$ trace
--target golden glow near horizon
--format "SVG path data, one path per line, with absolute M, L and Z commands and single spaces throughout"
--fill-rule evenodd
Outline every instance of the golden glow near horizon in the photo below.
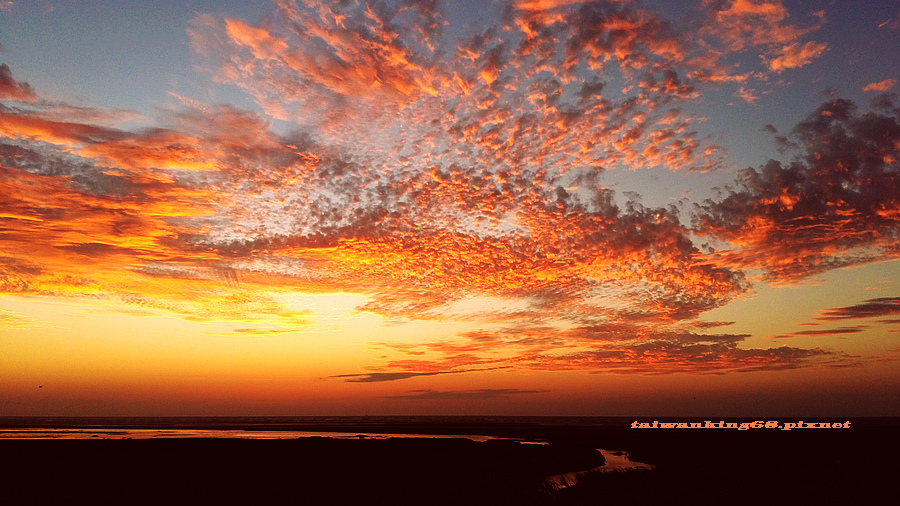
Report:
M 105 89 L 122 93 L 115 106 L 85 105 L 60 75 L 37 64 L 0 64 L 0 414 L 297 414 L 409 413 L 626 414 L 639 412 L 748 414 L 789 409 L 825 414 L 899 414 L 900 406 L 884 394 L 899 386 L 900 318 L 900 109 L 892 94 L 897 66 L 877 66 L 878 55 L 857 64 L 858 83 L 821 77 L 845 49 L 828 34 L 829 11 L 791 12 L 778 0 L 696 2 L 689 17 L 631 2 L 528 1 L 494 5 L 481 16 L 440 2 L 335 3 L 306 1 L 255 5 L 265 23 L 228 14 L 181 13 L 181 33 L 195 68 L 137 91 L 117 82 Z M 16 2 L 0 15 L 0 41 L 14 57 L 29 30 L 74 29 L 83 6 L 62 6 L 44 15 Z M 897 13 L 877 12 L 833 23 L 878 23 L 870 47 L 896 47 Z M 800 93 L 813 98 L 822 81 L 832 94 L 781 107 Z M 110 73 L 85 55 L 83 75 Z M 141 103 L 140 93 L 165 95 L 166 105 Z M 129 23 L 129 12 L 113 10 L 109 23 Z M 122 101 L 156 111 L 153 117 L 121 107 Z

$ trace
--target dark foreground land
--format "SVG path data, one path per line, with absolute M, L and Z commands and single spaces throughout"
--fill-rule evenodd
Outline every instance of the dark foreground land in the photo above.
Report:
M 213 504 L 217 503 L 274 504 L 548 504 L 549 492 L 542 480 L 549 475 L 603 465 L 601 454 L 585 449 L 558 448 L 497 441 L 478 443 L 465 439 L 410 439 L 354 440 L 308 438 L 299 440 L 181 439 L 153 440 L 130 440 L 5 441 L 0 447 L 4 459 L 19 461 L 18 469 L 4 476 L 29 499 L 23 505 L 81 497 L 90 503 L 129 504 L 136 500 L 162 504 Z M 27 482 L 33 487 L 22 491 L 20 484 Z
M 894 423 L 855 424 L 851 429 L 756 430 L 657 430 L 516 424 L 464 428 L 471 433 L 548 441 L 550 445 L 526 445 L 511 441 L 475 442 L 463 439 L 354 439 L 308 438 L 289 440 L 212 439 L 0 441 L 0 480 L 5 504 L 273 504 L 571 505 L 592 504 L 876 504 L 896 495 L 898 428 Z M 632 460 L 655 465 L 655 470 L 586 474 L 576 486 L 554 491 L 545 481 L 546 476 L 598 467 L 604 460 L 595 448 L 628 451 Z M 419 427 L 421 433 L 460 433 L 460 427 Z M 409 427 L 378 427 L 385 432 L 411 432 Z

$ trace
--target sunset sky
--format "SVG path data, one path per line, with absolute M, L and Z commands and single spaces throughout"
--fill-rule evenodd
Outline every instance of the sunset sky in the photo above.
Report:
M 572 0 L 444 1 L 191 0 L 161 4 L 135 0 L 0 0 L 0 415 L 383 415 L 387 414 L 900 416 L 900 1 L 807 0 L 581 1 Z

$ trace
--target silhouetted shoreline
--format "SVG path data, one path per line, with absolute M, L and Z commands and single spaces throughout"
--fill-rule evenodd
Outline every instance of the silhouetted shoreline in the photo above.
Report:
M 15 484 L 31 483 L 23 490 L 33 504 L 77 497 L 111 502 L 140 492 L 141 500 L 190 502 L 233 501 L 261 504 L 279 504 L 303 499 L 311 504 L 361 504 L 373 501 L 378 504 L 552 504 L 552 488 L 545 483 L 547 476 L 602 466 L 604 459 L 599 452 L 586 448 L 554 445 L 527 445 L 512 441 L 477 442 L 459 438 L 403 439 L 338 439 L 317 437 L 284 440 L 212 439 L 1 441 L 0 449 L 7 463 L 16 462 L 16 469 L 4 469 L 4 479 Z
M 248 424 L 246 419 L 177 419 L 181 427 L 216 429 L 329 429 L 341 433 L 452 434 L 469 433 L 513 439 L 477 442 L 461 438 L 303 438 L 290 440 L 166 438 L 143 440 L 1 440 L 2 476 L 8 490 L 32 503 L 86 498 L 95 504 L 122 504 L 138 497 L 143 502 L 202 502 L 277 504 L 458 504 L 577 505 L 626 501 L 630 504 L 670 503 L 682 496 L 695 504 L 824 503 L 865 501 L 886 492 L 898 468 L 896 460 L 898 444 L 896 419 L 875 419 L 853 425 L 852 429 L 828 431 L 645 430 L 593 423 L 554 423 L 548 418 L 461 419 L 380 418 L 348 417 L 327 422 L 316 419 L 268 419 L 268 423 Z M 627 451 L 632 460 L 655 466 L 651 471 L 581 474 L 576 485 L 556 490 L 545 481 L 549 476 L 587 471 L 604 464 L 597 448 Z M 102 425 L 95 419 L 68 419 L 70 427 L 103 429 L 148 427 L 154 420 L 122 419 Z M 7 430 L 26 420 L 2 418 L 0 430 Z M 62 424 L 60 418 L 45 418 L 48 428 Z M 524 444 L 538 440 L 549 444 Z

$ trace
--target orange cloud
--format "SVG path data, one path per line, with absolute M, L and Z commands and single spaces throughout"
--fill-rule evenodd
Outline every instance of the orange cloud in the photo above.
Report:
M 794 43 L 784 47 L 779 51 L 775 57 L 768 61 L 768 65 L 770 69 L 776 72 L 782 72 L 783 70 L 802 67 L 808 64 L 814 59 L 822 55 L 828 48 L 827 44 L 821 43 L 808 42 L 802 45 L 798 43 Z
M 514 4 L 516 8 L 524 10 L 545 10 L 576 4 L 581 4 L 586 2 L 586 0 L 517 0 Z
M 825 52 L 828 48 L 827 44 L 815 42 L 798 43 L 798 39 L 821 28 L 824 24 L 824 11 L 813 13 L 814 21 L 811 25 L 804 27 L 788 23 L 789 13 L 780 0 L 751 1 L 747 0 L 705 2 L 709 13 L 709 19 L 698 32 L 710 41 L 716 40 L 722 45 L 720 50 L 722 56 L 752 48 L 759 50 L 767 70 L 779 73 L 785 70 L 805 66 Z
M 759 96 L 755 95 L 753 90 L 741 86 L 738 91 L 733 95 L 740 98 L 746 102 L 752 104 L 756 102 L 759 98 Z
M 37 113 L 14 113 L 0 110 L 0 135 L 12 139 L 21 138 L 58 144 L 75 145 L 80 145 L 114 139 L 121 137 L 125 133 L 104 127 L 81 123 L 46 119 Z
M 863 91 L 886 91 L 892 88 L 896 84 L 897 80 L 895 79 L 888 79 L 878 82 L 874 82 L 867 85 L 863 88 Z
M 564 331 L 551 327 L 509 327 L 493 333 L 484 331 L 462 334 L 453 340 L 425 342 L 412 346 L 399 343 L 379 343 L 379 350 L 419 356 L 415 359 L 396 358 L 365 373 L 335 376 L 350 381 L 394 381 L 424 375 L 461 373 L 488 368 L 500 368 L 523 371 L 577 371 L 653 375 L 678 373 L 693 374 L 722 374 L 730 372 L 772 371 L 820 365 L 853 365 L 855 357 L 819 349 L 811 350 L 787 347 L 760 349 L 743 349 L 738 346 L 746 335 L 704 335 L 673 329 L 665 329 L 651 325 L 621 322 L 594 324 Z
M 417 17 L 406 27 L 410 33 L 395 33 L 390 11 L 362 5 L 353 8 L 302 1 L 300 6 L 286 3 L 277 4 L 283 25 L 276 27 L 251 26 L 239 20 L 197 16 L 190 31 L 194 47 L 203 53 L 228 55 L 217 70 L 219 79 L 239 85 L 258 99 L 268 112 L 277 117 L 305 121 L 317 121 L 320 126 L 342 121 L 345 115 L 369 108 L 395 108 L 415 103 L 422 94 L 433 96 L 449 83 L 449 77 L 429 62 L 434 46 L 430 38 L 437 37 L 443 22 L 438 12 L 423 5 L 411 7 L 406 11 Z M 308 118 L 310 111 L 315 111 L 316 119 Z
M 445 21 L 435 9 L 418 10 L 404 22 L 398 22 L 389 11 L 307 2 L 300 6 L 279 4 L 280 17 L 265 27 L 199 15 L 191 31 L 195 47 L 216 65 L 217 77 L 247 90 L 272 116 L 314 126 L 319 139 L 350 149 L 378 149 L 401 138 L 422 140 L 411 152 L 428 153 L 430 165 L 446 165 L 461 155 L 467 162 L 514 168 L 542 166 L 551 152 L 561 172 L 588 166 L 628 166 L 665 165 L 674 169 L 711 167 L 693 129 L 681 129 L 663 145 L 648 145 L 642 135 L 660 131 L 657 111 L 669 102 L 698 96 L 694 80 L 709 75 L 710 60 L 702 58 L 703 50 L 654 13 L 624 5 L 557 5 L 570 22 L 562 25 L 531 10 L 514 11 L 515 22 L 501 32 L 491 31 L 466 38 L 442 50 L 458 58 L 437 62 L 435 49 L 445 42 L 435 39 Z M 641 85 L 638 95 L 619 102 L 602 93 L 603 65 L 617 64 Z M 562 84 L 583 80 L 578 93 L 563 92 Z M 572 74 L 577 61 L 585 63 L 593 71 L 586 75 Z M 419 158 L 407 154 L 401 165 L 419 162 Z M 380 138 L 378 132 L 393 131 L 392 139 Z M 292 117 L 292 113 L 303 109 L 302 117 Z M 431 123 L 420 121 L 422 117 L 436 118 Z M 389 25 L 392 36 L 382 36 Z
M 824 350 L 739 348 L 743 335 L 697 334 L 696 317 L 749 290 L 748 272 L 760 268 L 772 280 L 791 280 L 846 263 L 898 254 L 894 238 L 897 218 L 895 119 L 886 113 L 857 115 L 846 101 L 824 105 L 794 131 L 804 158 L 787 166 L 776 162 L 745 172 L 729 196 L 699 205 L 688 228 L 678 207 L 645 207 L 633 201 L 619 204 L 600 176 L 607 170 L 653 167 L 687 170 L 715 167 L 717 147 L 697 135 L 696 118 L 681 109 L 713 83 L 750 82 L 753 78 L 721 63 L 730 55 L 753 47 L 774 70 L 793 68 L 825 51 L 821 45 L 796 41 L 811 30 L 789 25 L 781 2 L 708 2 L 699 36 L 654 12 L 619 3 L 528 2 L 493 29 L 458 37 L 442 34 L 444 19 L 434 4 L 409 3 L 401 13 L 376 3 L 279 2 L 277 14 L 266 26 L 203 15 L 195 18 L 190 37 L 218 80 L 239 85 L 272 117 L 294 119 L 299 130 L 279 136 L 263 114 L 183 101 L 182 109 L 161 113 L 157 126 L 133 131 L 113 126 L 123 114 L 29 103 L 26 109 L 0 108 L 0 168 L 7 184 L 0 196 L 0 288 L 6 293 L 47 294 L 97 300 L 204 321 L 250 322 L 233 330 L 244 335 L 271 335 L 308 325 L 309 314 L 278 301 L 277 292 L 362 294 L 368 299 L 357 310 L 403 321 L 418 319 L 480 321 L 491 327 L 445 340 L 379 345 L 392 355 L 383 368 L 345 376 L 352 381 L 379 381 L 496 369 L 605 371 L 650 374 L 768 370 L 847 362 L 848 358 Z M 479 297 L 518 301 L 516 309 L 458 309 Z M 727 247 L 698 246 L 697 236 Z M 753 96 L 747 83 L 738 95 Z

